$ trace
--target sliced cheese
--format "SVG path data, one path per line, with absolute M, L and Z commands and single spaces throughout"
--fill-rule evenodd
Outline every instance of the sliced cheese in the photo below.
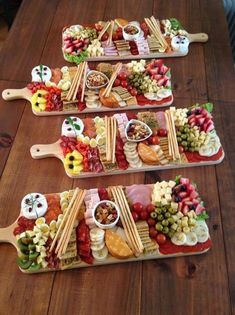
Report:
M 133 254 L 132 250 L 130 248 L 127 244 L 123 239 L 122 237 L 121 237 L 116 233 L 110 230 L 106 230 L 105 233 L 105 242 L 109 252 L 110 252 L 111 255 L 119 259 L 125 259 L 131 257 Z

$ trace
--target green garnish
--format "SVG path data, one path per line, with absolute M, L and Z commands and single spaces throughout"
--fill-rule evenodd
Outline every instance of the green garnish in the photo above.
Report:
M 84 51 L 79 54 L 79 56 L 71 55 L 67 53 L 64 53 L 64 56 L 66 60 L 72 63 L 80 64 L 82 62 L 88 57 L 88 53 L 87 50 Z
M 210 114 L 213 110 L 213 103 L 208 102 L 208 103 L 203 104 L 201 107 L 205 108 Z
M 174 181 L 176 182 L 176 185 L 179 185 L 181 177 L 182 177 L 182 175 L 178 175 L 176 176 Z
M 171 24 L 171 28 L 176 31 L 181 30 L 183 30 L 183 28 L 180 22 L 175 18 L 171 18 L 169 19 Z
M 41 63 L 39 66 L 40 70 L 39 74 L 41 81 L 42 83 L 43 81 L 43 75 L 42 77 L 43 70 L 43 66 Z
M 207 212 L 205 211 L 204 210 L 201 214 L 197 215 L 196 221 L 197 219 L 198 221 L 201 220 L 205 220 L 209 218 L 209 216 Z
M 66 119 L 67 119 L 73 128 L 76 136 L 76 133 L 77 135 L 76 130 L 80 130 L 81 129 L 80 125 L 79 125 L 75 123 L 74 122 L 71 117 L 67 117 Z

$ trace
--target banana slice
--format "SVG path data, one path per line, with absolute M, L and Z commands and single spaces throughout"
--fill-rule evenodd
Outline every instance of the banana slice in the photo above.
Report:
M 186 234 L 186 241 L 185 245 L 192 246 L 196 245 L 198 241 L 198 240 L 197 236 L 195 232 L 190 232 Z
M 203 243 L 207 241 L 209 237 L 209 230 L 207 225 L 205 221 L 201 220 L 200 221 L 196 221 L 196 225 L 195 226 L 192 230 L 196 235 L 199 243 Z
M 93 249 L 92 254 L 95 260 L 100 261 L 102 261 L 106 259 L 108 255 L 108 251 L 106 246 L 104 246 L 101 250 L 95 251 Z
M 176 232 L 171 239 L 172 243 L 176 245 L 184 245 L 186 242 L 187 238 L 185 233 L 181 232 Z

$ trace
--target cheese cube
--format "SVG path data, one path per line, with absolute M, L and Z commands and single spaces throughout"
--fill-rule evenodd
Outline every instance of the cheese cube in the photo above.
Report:
M 169 194 L 173 193 L 172 192 L 172 189 L 169 187 L 166 188 L 166 193 Z
M 168 183 L 168 185 L 172 188 L 176 185 L 175 181 L 170 180 Z
M 165 194 L 165 198 L 168 202 L 172 201 L 172 198 L 170 194 Z
M 164 198 L 162 198 L 161 201 L 162 205 L 167 205 L 168 203 L 166 199 Z
M 164 181 L 161 182 L 161 187 L 163 188 L 167 188 L 168 184 L 168 182 Z

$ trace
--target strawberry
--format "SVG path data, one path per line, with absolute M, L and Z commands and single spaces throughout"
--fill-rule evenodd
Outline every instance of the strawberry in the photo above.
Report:
M 189 206 L 188 205 L 184 205 L 182 211 L 182 213 L 186 215 L 187 214 L 189 210 Z
M 201 204 L 198 204 L 195 210 L 195 213 L 198 214 L 202 213 L 205 209 Z
M 157 82 L 159 86 L 162 86 L 164 84 L 165 80 L 166 79 L 162 78 L 157 81 Z
M 190 183 L 189 179 L 187 178 L 185 178 L 181 177 L 180 180 L 180 184 L 188 186 Z

